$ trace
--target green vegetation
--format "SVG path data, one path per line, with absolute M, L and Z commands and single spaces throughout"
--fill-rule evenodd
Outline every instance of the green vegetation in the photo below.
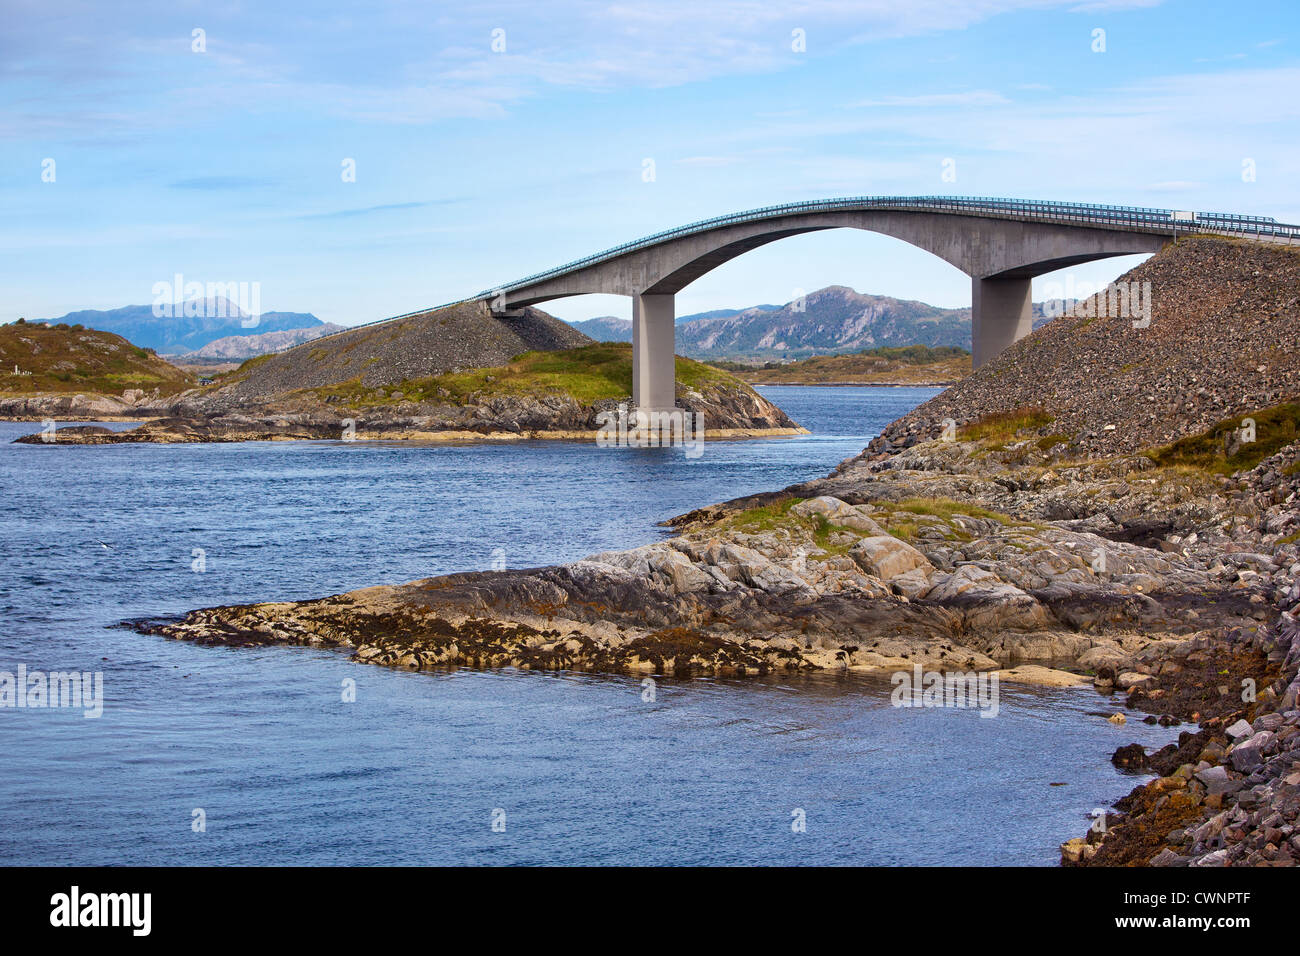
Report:
M 962 525 L 960 518 L 990 519 L 1004 526 L 1029 532 L 1043 529 L 1043 524 L 1025 521 L 966 502 L 943 498 L 915 497 L 896 502 L 880 500 L 871 502 L 870 512 L 884 531 L 911 544 L 923 537 L 934 537 L 935 529 L 945 540 L 963 542 L 974 540 L 980 533 Z M 823 560 L 829 557 L 848 553 L 855 544 L 869 533 L 836 524 L 820 514 L 803 515 L 791 513 L 791 509 L 806 499 L 791 497 L 733 514 L 722 521 L 715 529 L 721 533 L 759 534 L 785 529 L 798 536 L 807 535 L 822 553 L 809 555 L 809 560 Z M 1008 542 L 1009 546 L 1018 547 L 1016 543 Z
M 274 358 L 277 353 L 268 353 L 245 360 L 238 368 L 217 377 L 215 383 L 209 388 L 216 388 L 232 384 L 243 380 L 251 371 Z
M 1038 440 L 1036 444 L 1039 450 L 1045 452 L 1059 444 L 1069 444 L 1074 438 L 1073 434 L 1057 432 L 1044 436 Z
M 877 519 L 889 533 L 906 541 L 915 541 L 922 529 L 928 525 L 933 526 L 934 522 L 925 522 L 923 518 L 934 518 L 947 527 L 946 538 L 964 541 L 971 540 L 975 535 L 959 526 L 955 516 L 993 520 L 1006 526 L 1038 527 L 1032 523 L 1019 521 L 1007 515 L 989 510 L 969 502 L 960 502 L 945 498 L 924 498 L 916 497 L 897 502 L 878 501 L 872 504 L 877 513 Z
M 890 361 L 904 364 L 921 365 L 950 360 L 969 358 L 971 354 L 968 350 L 959 347 L 949 346 L 931 347 L 920 344 L 898 347 L 882 347 L 857 353 L 864 356 L 880 357 Z
M 882 347 L 855 353 L 817 356 L 791 363 L 770 362 L 760 365 L 729 361 L 717 361 L 710 364 L 725 370 L 739 373 L 748 381 L 759 383 L 807 383 L 895 381 L 955 381 L 970 373 L 971 367 L 970 353 L 958 347 L 929 347 L 922 344 L 899 347 Z
M 1022 432 L 1035 431 L 1051 423 L 1055 419 L 1040 406 L 1027 406 L 1006 412 L 989 414 L 981 417 L 959 429 L 958 435 L 962 440 L 975 441 L 1006 442 L 1013 439 Z
M 722 522 L 719 529 L 746 534 L 758 534 L 783 528 L 809 535 L 814 543 L 823 552 L 807 556 L 809 560 L 824 560 L 829 557 L 846 553 L 865 533 L 847 527 L 834 524 L 821 514 L 801 515 L 790 514 L 791 509 L 806 499 L 791 497 L 766 505 L 748 509 L 731 516 Z M 851 540 L 833 541 L 832 537 L 848 535 Z
M 187 373 L 157 357 L 151 350 L 143 349 L 112 333 L 61 323 L 53 325 L 20 321 L 0 327 L 0 394 L 27 394 L 53 392 L 93 393 L 118 396 L 126 389 L 159 390 L 161 394 L 170 395 L 191 387 L 192 381 Z
M 787 525 L 796 520 L 789 515 L 790 508 L 806 499 L 792 497 L 766 505 L 745 510 L 729 517 L 722 525 L 727 528 L 747 533 L 757 533 L 772 530 L 780 526 Z
M 1186 466 L 1222 475 L 1230 475 L 1238 471 L 1252 468 L 1260 462 L 1296 440 L 1300 429 L 1300 403 L 1285 403 L 1221 421 L 1204 432 L 1182 438 L 1172 444 L 1146 452 L 1160 466 Z M 1245 441 L 1246 420 L 1254 421 L 1254 441 Z
M 587 406 L 600 400 L 629 397 L 632 389 L 632 348 L 627 343 L 597 343 L 568 350 L 523 353 L 504 366 L 446 373 L 426 378 L 404 380 L 396 385 L 364 386 L 360 376 L 339 384 L 310 390 L 322 399 L 333 397 L 349 406 L 364 407 L 408 401 L 463 405 L 498 396 L 564 394 Z M 712 384 L 741 385 L 732 375 L 693 360 L 676 358 L 676 381 L 692 389 Z

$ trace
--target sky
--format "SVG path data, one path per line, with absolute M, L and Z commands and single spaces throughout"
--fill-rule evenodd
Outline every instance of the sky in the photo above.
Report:
M 159 281 L 259 282 L 262 309 L 309 312 L 348 326 L 439 305 L 652 233 L 708 217 L 797 200 L 866 195 L 999 196 L 1260 214 L 1300 223 L 1300 5 L 1293 0 L 1236 4 L 1182 0 L 802 0 L 655 0 L 439 3 L 64 2 L 0 0 L 0 322 L 152 302 Z M 841 228 L 782 240 L 732 260 L 677 294 L 677 314 L 782 302 L 830 284 L 956 308 L 970 303 L 970 279 L 946 263 L 897 239 Z M 627 298 L 583 295 L 544 306 L 566 320 L 631 313 Z M 1123 257 L 1069 269 L 1075 281 L 1106 282 L 1142 259 Z

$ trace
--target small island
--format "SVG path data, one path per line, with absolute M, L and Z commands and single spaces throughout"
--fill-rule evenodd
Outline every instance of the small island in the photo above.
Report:
M 561 321 L 534 309 L 509 319 L 493 316 L 485 305 L 473 301 L 378 325 L 358 328 L 317 339 L 282 352 L 258 356 L 200 387 L 185 373 L 148 354 L 141 358 L 172 370 L 165 387 L 121 399 L 39 395 L 13 399 L 12 417 L 101 419 L 134 417 L 145 420 L 138 428 L 120 431 L 98 426 L 72 426 L 16 439 L 27 444 L 90 444 L 228 442 L 270 440 L 406 440 L 443 441 L 596 440 L 603 423 L 627 409 L 632 392 L 632 352 L 630 344 L 596 342 Z M 676 357 L 677 406 L 702 426 L 704 440 L 806 434 L 781 410 L 731 373 L 693 360 Z M 41 327 L 43 336 L 68 335 L 73 332 Z M 142 372 L 125 381 L 145 383 Z
M 732 372 L 750 384 L 775 385 L 842 385 L 947 386 L 965 378 L 972 370 L 971 353 L 962 347 L 911 345 L 898 347 L 882 347 L 851 353 L 817 356 L 790 362 L 770 362 L 756 364 L 733 361 L 717 361 L 712 364 Z

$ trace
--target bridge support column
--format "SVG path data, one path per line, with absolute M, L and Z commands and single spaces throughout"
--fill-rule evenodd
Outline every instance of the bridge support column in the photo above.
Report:
M 1032 331 L 1032 299 L 1030 278 L 976 278 L 972 279 L 972 353 L 973 367 L 977 368 Z
M 670 294 L 633 295 L 633 404 L 637 410 L 661 411 L 675 409 L 675 296 Z

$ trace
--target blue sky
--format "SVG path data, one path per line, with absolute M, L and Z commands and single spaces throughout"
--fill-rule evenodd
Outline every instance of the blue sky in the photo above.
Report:
M 714 215 L 799 199 L 868 194 L 1009 196 L 1251 213 L 1300 222 L 1300 6 L 1292 2 L 925 0 L 903 4 L 872 0 L 475 3 L 71 3 L 0 0 L 0 322 L 153 301 L 152 286 L 181 272 L 187 280 L 260 282 L 263 309 L 309 311 L 329 321 L 354 324 L 442 303 L 650 233 Z M 777 301 L 830 284 L 951 306 L 969 304 L 969 280 L 942 261 L 893 239 L 849 229 L 774 242 L 711 272 L 678 295 L 678 313 Z M 546 308 L 567 320 L 631 312 L 625 298 L 592 296 L 551 302 Z M 1117 259 L 1072 270 L 1076 280 L 1105 281 L 1137 260 Z M 944 159 L 955 161 L 956 182 L 942 180 Z M 355 183 L 340 175 L 347 159 L 355 160 Z M 496 30 L 504 31 L 505 52 L 492 50 Z M 205 51 L 193 51 L 195 29 L 203 30 Z M 1105 51 L 1094 52 L 1096 30 L 1104 30 Z M 55 181 L 41 180 L 51 158 Z

